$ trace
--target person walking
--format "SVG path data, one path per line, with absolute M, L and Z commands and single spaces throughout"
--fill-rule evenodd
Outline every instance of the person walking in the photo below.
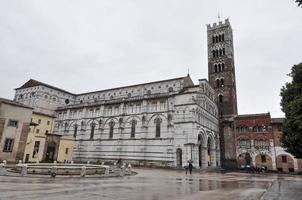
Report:
M 184 166 L 184 168 L 187 175 L 188 169 L 188 165 Z
M 192 173 L 193 166 L 191 162 L 189 162 L 188 168 L 191 175 Z

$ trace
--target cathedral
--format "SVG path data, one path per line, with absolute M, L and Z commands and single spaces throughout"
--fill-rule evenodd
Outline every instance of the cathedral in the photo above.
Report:
M 32 79 L 15 90 L 15 101 L 31 107 L 37 112 L 55 116 L 53 134 L 60 136 L 71 136 L 75 142 L 73 148 L 73 160 L 81 162 L 91 161 L 96 162 L 101 161 L 122 159 L 137 165 L 181 167 L 191 161 L 196 168 L 213 168 L 223 166 L 237 167 L 234 131 L 234 118 L 237 114 L 237 105 L 235 72 L 232 28 L 228 19 L 207 26 L 208 39 L 208 79 L 199 79 L 198 84 L 194 84 L 189 75 L 177 78 L 90 92 L 82 94 L 75 94 Z

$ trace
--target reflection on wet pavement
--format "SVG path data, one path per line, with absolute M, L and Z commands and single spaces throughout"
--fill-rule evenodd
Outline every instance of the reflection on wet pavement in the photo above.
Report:
M 137 169 L 138 175 L 129 177 L 107 178 L 103 179 L 93 178 L 66 178 L 58 177 L 54 179 L 50 178 L 10 177 L 0 177 L 0 200 L 5 199 L 32 199 L 30 200 L 43 199 L 54 200 L 67 199 L 78 200 L 89 199 L 120 200 L 128 199 L 135 200 L 157 200 L 182 199 L 259 199 L 275 179 L 276 181 L 276 176 L 258 175 L 235 173 L 219 174 L 221 173 L 198 173 L 196 172 L 191 175 L 187 175 L 182 171 L 151 169 Z

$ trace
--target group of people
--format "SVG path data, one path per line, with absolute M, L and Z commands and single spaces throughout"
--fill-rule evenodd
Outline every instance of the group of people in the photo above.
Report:
M 188 170 L 190 174 L 192 174 L 193 166 L 191 161 L 188 161 L 189 164 L 184 167 L 187 175 L 188 172 Z
M 247 165 L 242 165 L 240 168 L 240 170 L 245 171 L 249 173 L 266 173 L 267 171 L 267 167 L 265 166 L 260 167 Z

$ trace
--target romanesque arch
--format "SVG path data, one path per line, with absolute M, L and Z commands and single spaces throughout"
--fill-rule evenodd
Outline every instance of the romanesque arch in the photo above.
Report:
M 259 167 L 265 166 L 268 170 L 273 170 L 272 163 L 272 157 L 270 155 L 266 154 L 262 153 L 264 154 L 257 154 L 255 157 L 255 164 L 258 168 Z
M 178 168 L 182 168 L 182 149 L 181 148 L 177 148 L 176 151 L 176 165 Z
M 277 154 L 276 161 L 276 167 L 278 171 L 287 172 L 294 172 L 295 170 L 294 164 L 294 160 L 292 156 L 288 154 L 279 154 L 278 156 Z

